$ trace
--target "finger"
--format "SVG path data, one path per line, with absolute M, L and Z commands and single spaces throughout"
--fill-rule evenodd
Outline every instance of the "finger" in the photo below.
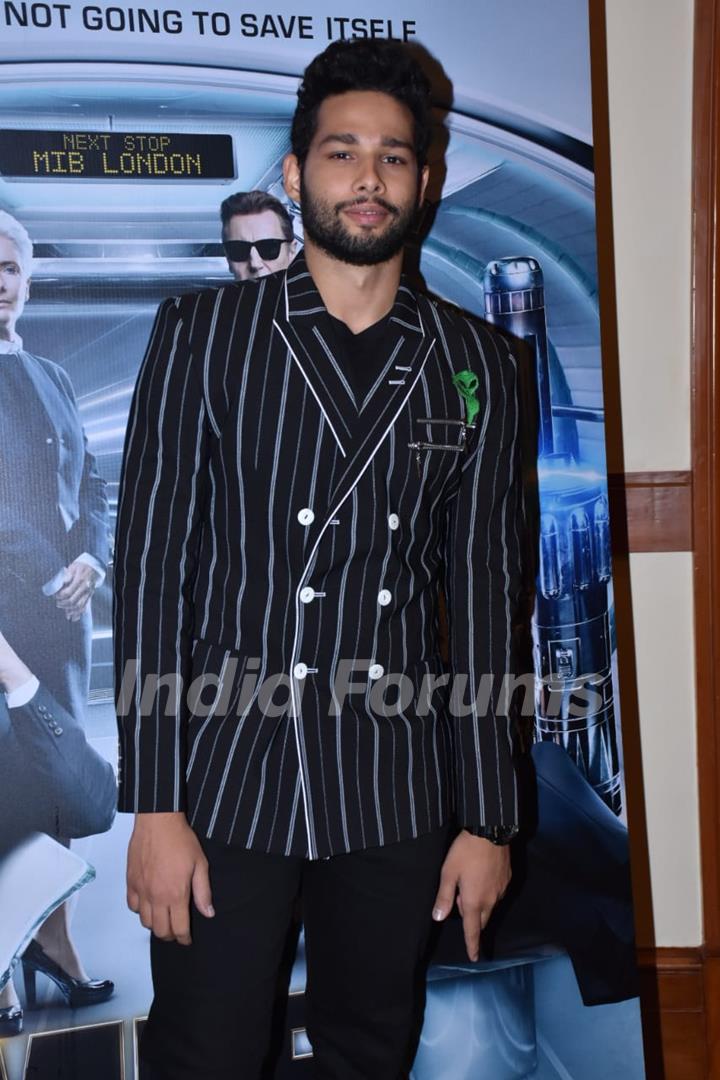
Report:
M 69 598 L 64 600 L 56 599 L 56 606 L 60 609 L 64 611 L 71 611 L 73 607 L 77 605 L 77 598 L 73 599 Z
M 153 911 L 151 903 L 146 900 L 140 899 L 139 908 L 139 914 L 141 923 L 146 929 L 153 930 Z
M 434 902 L 432 916 L 435 921 L 441 921 L 445 919 L 452 909 L 455 898 L 457 879 L 454 874 L 443 873 L 441 876 L 440 885 Z
M 480 909 L 476 907 L 470 908 L 466 905 L 463 917 L 463 927 L 465 943 L 468 956 L 471 961 L 477 961 L 479 957 L 479 947 L 481 928 L 481 920 L 482 914 Z
M 128 888 L 126 896 L 127 904 L 128 908 L 135 913 L 139 913 L 140 909 L 140 898 L 138 892 L 134 889 Z
M 152 911 L 152 921 L 151 928 L 154 936 L 164 941 L 171 941 L 175 937 L 171 925 L 171 921 L 169 909 L 164 905 L 154 905 Z
M 169 910 L 169 919 L 171 936 L 181 945 L 191 945 L 189 905 L 189 900 L 185 900 L 173 905 Z
M 62 605 L 58 604 L 57 607 L 64 613 L 67 618 L 72 618 L 78 614 L 78 603 L 72 603 L 74 604 Z
M 69 590 L 75 586 L 79 580 L 75 571 L 71 570 L 66 570 L 62 586 L 54 595 L 57 596 L 66 596 Z
M 88 596 L 91 589 L 85 582 L 80 581 L 62 589 L 56 594 L 59 606 L 65 606 L 76 603 L 84 599 Z
M 56 599 L 66 601 L 70 595 L 74 586 L 74 581 L 67 582 L 53 594 Z
M 81 618 L 90 600 L 81 599 L 79 602 L 76 602 L 71 605 L 62 606 L 67 618 L 74 620 Z
M 213 917 L 215 913 L 212 903 L 212 897 L 207 860 L 197 862 L 191 882 L 193 900 L 198 911 L 206 917 Z

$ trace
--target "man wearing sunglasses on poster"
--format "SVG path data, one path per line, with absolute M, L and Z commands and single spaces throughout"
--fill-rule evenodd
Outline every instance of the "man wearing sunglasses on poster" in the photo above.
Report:
M 460 908 L 468 957 L 478 960 L 481 933 L 510 880 L 509 842 L 518 830 L 513 723 L 502 700 L 503 677 L 516 669 L 515 634 L 521 591 L 521 509 L 516 362 L 502 333 L 424 296 L 402 274 L 403 252 L 425 195 L 432 124 L 430 86 L 412 52 L 396 40 L 335 41 L 308 66 L 301 84 L 284 171 L 285 192 L 302 210 L 305 245 L 285 272 L 166 300 L 158 312 L 131 406 L 119 498 L 115 576 L 115 663 L 120 731 L 120 808 L 137 814 L 128 854 L 128 902 L 151 934 L 154 1001 L 140 1043 L 141 1080 L 258 1080 L 267 1051 L 278 970 L 297 895 L 301 895 L 307 965 L 306 1020 L 316 1080 L 400 1080 L 411 1068 L 422 1011 L 425 950 L 432 926 Z M 449 603 L 451 674 L 470 683 L 459 710 L 448 704 L 438 630 L 438 592 L 442 581 Z M 496 680 L 492 702 L 477 704 L 485 672 Z M 156 679 L 180 691 L 152 695 Z
M 273 196 L 263 191 L 235 192 L 221 203 L 221 214 L 223 247 L 231 272 L 237 281 L 255 280 L 272 273 L 286 269 L 295 253 L 297 246 L 294 236 L 292 220 L 285 206 Z

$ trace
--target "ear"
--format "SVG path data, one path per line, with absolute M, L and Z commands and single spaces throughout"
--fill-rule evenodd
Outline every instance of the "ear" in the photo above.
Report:
M 297 157 L 292 153 L 288 153 L 283 160 L 283 181 L 286 194 L 296 203 L 300 204 L 301 176 L 301 170 Z
M 421 170 L 418 193 L 418 206 L 422 206 L 429 178 L 429 166 L 425 164 Z
M 30 292 L 31 278 L 28 278 L 26 282 L 25 301 L 27 302 L 30 298 Z

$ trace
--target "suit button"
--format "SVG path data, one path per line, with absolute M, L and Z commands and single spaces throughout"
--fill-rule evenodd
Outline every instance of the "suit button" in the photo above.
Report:
M 47 444 L 52 444 L 54 440 L 53 439 L 52 437 L 47 437 L 45 441 L 46 441 Z
M 392 601 L 392 596 L 389 590 L 383 588 L 378 594 L 378 603 L 382 606 L 387 606 Z
M 382 677 L 384 673 L 384 669 L 382 665 L 376 663 L 370 666 L 368 673 L 369 677 L 374 680 L 378 679 Z
M 53 728 L 53 732 L 56 736 L 60 736 L 63 732 L 63 728 L 58 725 Z
M 316 594 L 313 588 L 308 586 L 303 588 L 300 592 L 299 597 L 302 603 L 306 604 L 310 602 L 314 599 Z
M 397 530 L 400 524 L 400 520 L 397 514 L 391 513 L 388 518 L 388 523 L 390 530 Z
M 295 665 L 293 669 L 293 674 L 296 679 L 301 680 L 305 678 L 307 674 L 307 665 L 301 662 Z
M 310 525 L 314 521 L 315 515 L 311 508 L 307 507 L 300 510 L 297 515 L 297 518 L 300 523 L 304 525 Z

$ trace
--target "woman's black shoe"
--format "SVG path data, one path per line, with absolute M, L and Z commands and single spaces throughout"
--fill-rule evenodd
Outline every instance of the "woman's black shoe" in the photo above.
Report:
M 36 972 L 40 972 L 48 977 L 58 986 L 71 1008 L 75 1008 L 103 1003 L 113 995 L 114 983 L 110 980 L 92 980 L 82 981 L 71 976 L 57 963 L 49 957 L 36 941 L 32 939 L 22 956 L 22 962 L 26 996 L 28 1006 L 33 1007 L 37 1002 L 36 987 Z
M 21 1034 L 23 1027 L 23 1011 L 21 1007 L 17 1005 L 0 1008 L 0 1038 L 8 1038 Z

